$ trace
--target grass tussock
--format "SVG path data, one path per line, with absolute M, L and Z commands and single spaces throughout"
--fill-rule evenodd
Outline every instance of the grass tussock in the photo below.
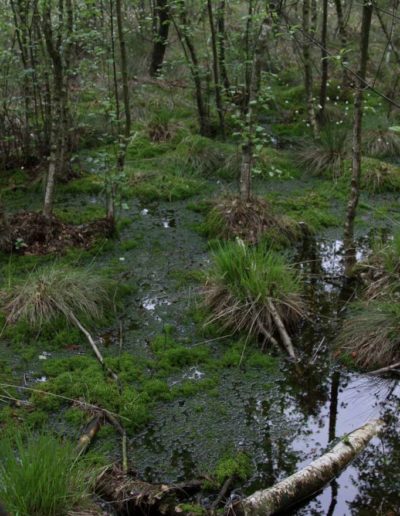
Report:
M 301 229 L 299 224 L 287 217 L 277 215 L 273 211 L 268 202 L 260 198 L 254 198 L 249 202 L 243 201 L 235 197 L 229 197 L 221 200 L 216 203 L 207 216 L 202 228 L 204 233 L 209 237 L 226 240 L 238 238 L 250 244 L 254 244 L 261 241 L 268 233 L 277 237 L 290 239 L 294 240 L 299 238 L 301 234 Z
M 256 337 L 262 336 L 267 341 L 269 336 L 276 334 L 276 321 L 271 312 L 271 301 L 287 330 L 293 329 L 295 325 L 304 315 L 304 306 L 300 292 L 300 280 L 299 276 L 282 255 L 270 250 L 266 250 L 260 247 L 248 247 L 241 241 L 235 243 L 231 242 L 221 246 L 214 253 L 213 260 L 214 264 L 209 274 L 204 291 L 205 297 L 205 304 L 212 313 L 209 322 L 219 322 L 223 328 L 239 332 L 243 331 Z
M 344 170 L 344 160 L 349 156 L 349 144 L 348 146 L 349 137 L 347 129 L 341 126 L 337 126 L 329 123 L 323 131 L 321 131 L 320 138 L 309 141 L 305 141 L 299 148 L 295 154 L 296 161 L 307 175 L 322 176 L 327 176 L 329 175 L 335 179 L 341 176 Z
M 394 234 L 392 239 L 384 242 L 380 239 L 374 243 L 373 250 L 367 261 L 359 265 L 362 278 L 366 286 L 364 293 L 364 297 L 368 302 L 377 299 L 385 299 L 400 292 L 400 232 Z
M 8 323 L 14 323 L 21 320 L 27 322 L 33 326 L 39 327 L 44 323 L 54 320 L 61 315 L 69 319 L 73 316 L 87 321 L 101 319 L 104 314 L 104 307 L 109 296 L 108 286 L 106 280 L 87 269 L 82 270 L 49 266 L 32 273 L 22 280 L 16 280 L 7 287 L 0 291 L 0 301 Z
M 357 306 L 356 311 L 345 321 L 342 329 L 337 339 L 337 345 L 340 351 L 350 355 L 353 361 L 359 368 L 367 370 L 372 370 L 388 366 L 400 360 L 400 310 L 398 302 L 384 302 L 379 300 L 375 300 L 365 305 L 361 305 Z
M 372 158 L 363 158 L 362 163 L 362 188 L 371 193 L 377 193 L 399 191 L 400 189 L 400 167 L 393 164 L 382 161 Z
M 13 438 L 2 438 L 0 445 L 0 499 L 5 506 L 9 514 L 25 516 L 61 516 L 66 515 L 72 510 L 84 507 L 88 502 L 90 484 L 87 469 L 82 460 L 77 459 L 72 446 L 67 442 L 60 443 L 58 439 L 49 435 L 30 436 L 25 440 L 20 434 Z

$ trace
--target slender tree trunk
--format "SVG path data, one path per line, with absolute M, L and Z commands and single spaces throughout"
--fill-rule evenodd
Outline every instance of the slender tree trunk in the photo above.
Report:
M 345 274 L 349 277 L 356 262 L 356 252 L 354 240 L 354 222 L 360 194 L 361 170 L 361 150 L 362 128 L 362 117 L 363 97 L 365 85 L 368 57 L 369 38 L 373 8 L 373 5 L 366 0 L 363 7 L 360 46 L 360 68 L 356 80 L 356 90 L 354 104 L 353 138 L 352 161 L 352 171 L 350 195 L 347 207 L 346 219 L 344 229 L 345 269 Z
M 340 383 L 340 372 L 335 370 L 332 374 L 331 379 L 330 405 L 329 412 L 329 421 L 328 438 L 328 442 L 333 441 L 336 437 L 337 412 L 338 410 L 338 398 Z
M 186 9 L 184 2 L 179 1 L 178 6 L 179 21 L 176 21 L 173 17 L 173 22 L 181 45 L 192 76 L 195 88 L 195 93 L 199 122 L 201 136 L 210 136 L 211 130 L 208 110 L 207 105 L 204 99 L 202 81 L 199 62 L 194 44 L 188 33 L 189 27 L 187 20 Z
M 166 50 L 168 43 L 168 39 L 170 23 L 170 16 L 168 0 L 156 0 L 155 13 L 158 20 L 158 28 L 155 34 L 155 39 L 153 45 L 150 67 L 149 72 L 150 76 L 155 77 L 160 74 L 162 67 Z
M 122 4 L 121 0 L 116 0 L 115 7 L 117 26 L 117 34 L 119 43 L 120 55 L 120 63 L 122 83 L 122 94 L 124 114 L 124 128 L 122 132 L 118 87 L 115 53 L 115 47 L 113 14 L 113 0 L 110 0 L 110 22 L 113 75 L 114 92 L 116 104 L 116 111 L 118 138 L 117 168 L 120 173 L 124 170 L 127 148 L 128 148 L 131 131 L 131 116 L 127 58 L 125 36 L 123 24 L 123 19 Z M 110 170 L 106 183 L 106 216 L 109 221 L 114 222 L 115 216 L 115 201 L 117 190 L 117 186 L 115 178 Z
M 318 13 L 317 0 L 311 0 L 311 30 L 313 37 L 315 37 L 317 33 L 318 23 Z
M 217 40 L 214 22 L 214 18 L 212 4 L 211 0 L 207 0 L 207 7 L 210 27 L 211 35 L 212 50 L 213 60 L 213 70 L 214 78 L 215 94 L 217 113 L 218 111 L 220 133 L 223 138 L 225 138 L 225 130 L 224 111 L 222 99 L 222 89 L 220 80 L 218 55 L 217 48 Z
M 310 25 L 310 0 L 303 0 L 302 24 L 303 36 L 303 53 L 304 71 L 305 91 L 308 117 L 308 121 L 312 129 L 314 137 L 318 137 L 318 129 L 313 100 L 313 79 L 312 72 L 311 49 L 311 45 L 310 38 L 311 40 Z
M 338 26 L 338 30 L 341 43 L 341 48 L 346 50 L 347 46 L 347 36 L 344 17 L 343 12 L 342 4 L 342 0 L 334 0 L 337 16 Z M 346 68 L 343 68 L 343 85 L 347 85 L 349 81 L 347 70 Z M 343 62 L 343 64 L 347 65 L 346 56 Z
M 4 250 L 6 251 L 10 249 L 11 245 L 10 232 L 10 228 L 6 211 L 4 204 L 0 197 L 0 250 Z
M 242 146 L 242 157 L 239 182 L 239 192 L 241 200 L 247 202 L 251 199 L 252 191 L 251 185 L 252 181 L 253 149 L 253 144 L 255 116 L 254 105 L 257 101 L 260 83 L 259 76 L 261 68 L 261 62 L 265 53 L 267 45 L 268 37 L 271 27 L 267 19 L 265 19 L 261 26 L 254 54 L 252 67 L 248 86 L 247 103 L 245 112 L 246 128 L 246 140 Z
M 227 72 L 226 65 L 226 58 L 225 43 L 226 39 L 225 22 L 225 11 L 226 5 L 225 0 L 221 0 L 218 7 L 217 12 L 217 27 L 218 33 L 217 37 L 218 45 L 218 54 L 220 75 L 225 91 L 229 91 L 230 87 L 230 83 Z
M 67 103 L 67 96 L 65 80 L 65 67 L 63 59 L 68 51 L 69 42 L 65 40 L 65 32 L 68 38 L 73 28 L 69 26 L 70 20 L 68 11 L 67 16 L 67 24 L 64 20 L 64 0 L 59 0 L 58 5 L 58 26 L 56 30 L 53 29 L 52 22 L 51 4 L 46 0 L 43 5 L 42 26 L 47 52 L 50 58 L 52 64 L 53 82 L 53 106 L 51 128 L 49 165 L 46 182 L 44 203 L 43 210 L 44 215 L 48 217 L 52 215 L 56 178 L 64 169 L 64 164 L 66 159 Z
M 323 0 L 322 26 L 321 35 L 321 74 L 320 97 L 320 102 L 319 121 L 323 123 L 325 112 L 326 101 L 327 93 L 328 69 L 327 37 L 328 19 L 328 0 Z
M 117 30 L 120 48 L 120 61 L 122 81 L 123 99 L 125 122 L 124 133 L 125 145 L 119 159 L 119 165 L 122 170 L 124 165 L 126 150 L 131 131 L 131 125 L 130 102 L 128 78 L 128 72 L 125 36 L 123 26 L 123 18 L 121 0 L 116 0 L 116 8 Z

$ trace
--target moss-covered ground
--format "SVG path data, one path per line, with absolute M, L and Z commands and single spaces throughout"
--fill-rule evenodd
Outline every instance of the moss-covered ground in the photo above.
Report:
M 305 272 L 305 295 L 314 315 L 312 322 L 305 320 L 293 340 L 305 356 L 302 378 L 290 374 L 290 366 L 272 351 L 262 353 L 257 343 L 240 335 L 223 335 L 216 324 L 204 327 L 206 315 L 201 304 L 201 287 L 210 262 L 210 243 L 204 235 L 204 223 L 212 199 L 235 190 L 240 150 L 235 140 L 223 142 L 196 136 L 192 113 L 183 103 L 172 113 L 161 113 L 157 103 L 149 123 L 138 120 L 128 150 L 126 172 L 119 180 L 118 233 L 114 240 L 101 240 L 89 251 L 70 249 L 60 256 L 25 256 L 17 254 L 0 257 L 0 282 L 5 286 L 14 277 L 22 278 L 47 263 L 80 267 L 94 267 L 98 273 L 114 279 L 119 286 L 112 312 L 92 330 L 109 367 L 120 376 L 120 388 L 108 377 L 93 356 L 84 336 L 62 318 L 37 330 L 22 322 L 9 326 L 1 315 L 0 380 L 4 386 L 0 391 L 0 427 L 27 426 L 32 429 L 58 429 L 76 440 L 90 416 L 74 400 L 87 402 L 118 414 L 128 432 L 130 461 L 143 479 L 169 482 L 209 474 L 217 486 L 232 474 L 247 492 L 288 474 L 327 445 L 324 433 L 334 399 L 331 389 L 332 361 L 329 350 L 345 295 L 334 279 L 341 272 L 341 237 L 349 185 L 348 171 L 335 181 L 330 177 L 314 177 L 297 164 L 292 145 L 294 139 L 310 135 L 302 119 L 302 87 L 273 84 L 277 105 L 294 114 L 289 123 L 276 119 L 269 128 L 279 144 L 265 144 L 256 160 L 254 192 L 267 199 L 276 212 L 308 225 L 311 236 L 303 243 L 286 241 L 285 248 L 292 261 Z M 78 153 L 76 161 L 80 177 L 58 187 L 56 213 L 65 222 L 83 224 L 104 214 L 104 171 L 114 160 L 115 149 L 108 143 L 100 147 L 92 145 Z M 400 221 L 398 202 L 400 168 L 375 156 L 364 161 L 366 179 L 357 218 L 360 253 L 367 252 L 370 229 L 386 231 Z M 42 187 L 23 170 L 1 178 L 4 196 L 10 211 L 39 208 Z M 107 463 L 119 455 L 119 438 L 111 426 L 103 426 L 93 447 Z M 337 433 L 344 432 L 362 419 L 361 413 L 348 421 L 344 405 Z M 343 389 L 349 384 L 362 391 L 358 376 L 344 369 L 341 373 Z M 145 106 L 144 95 L 160 95 L 149 87 L 138 96 Z M 10 404 L 10 398 L 28 400 L 30 405 Z M 349 98 L 341 93 L 338 102 L 347 107 Z M 343 404 L 352 397 L 345 391 Z

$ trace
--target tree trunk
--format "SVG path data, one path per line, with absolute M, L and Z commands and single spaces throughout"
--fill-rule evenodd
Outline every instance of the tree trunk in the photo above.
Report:
M 129 94 L 128 74 L 127 59 L 125 37 L 123 26 L 123 18 L 121 0 L 116 0 L 116 7 L 117 29 L 120 49 L 121 71 L 122 79 L 123 101 L 125 118 L 124 137 L 124 145 L 122 146 L 118 162 L 119 164 L 119 168 L 122 170 L 124 166 L 126 151 L 131 131 L 130 99 Z
M 217 27 L 218 33 L 217 37 L 218 43 L 218 52 L 219 66 L 221 81 L 224 87 L 225 91 L 229 91 L 230 86 L 230 82 L 228 76 L 226 67 L 225 54 L 225 43 L 226 39 L 225 22 L 225 0 L 221 0 L 218 7 L 217 12 Z
M 225 130 L 224 113 L 221 90 L 222 90 L 221 86 L 219 70 L 219 64 L 217 48 L 217 40 L 214 22 L 214 18 L 212 4 L 211 0 L 207 0 L 207 7 L 210 27 L 212 48 L 214 82 L 215 92 L 216 106 L 218 114 L 219 120 L 219 125 L 221 136 L 225 139 Z
M 184 2 L 179 1 L 177 5 L 178 7 L 179 21 L 173 20 L 174 26 L 178 36 L 181 45 L 192 76 L 195 88 L 195 92 L 198 115 L 199 120 L 200 132 L 201 136 L 210 136 L 211 130 L 208 110 L 207 105 L 204 99 L 203 94 L 202 80 L 200 71 L 200 67 L 195 47 L 188 33 L 189 26 L 187 21 L 186 8 Z
M 170 23 L 170 16 L 168 0 L 156 0 L 155 13 L 158 20 L 158 29 L 154 36 L 155 38 L 153 45 L 151 60 L 149 71 L 150 76 L 155 77 L 160 74 L 162 67 L 166 50 L 168 43 L 168 39 Z
M 318 15 L 317 0 L 311 0 L 311 32 L 313 36 L 314 37 L 315 37 L 317 33 L 318 19 Z
M 321 122 L 323 122 L 325 113 L 325 109 L 327 93 L 328 71 L 328 64 L 327 41 L 328 10 L 328 0 L 323 0 L 322 26 L 321 35 L 321 75 L 320 96 L 319 105 L 320 103 L 319 120 Z
M 4 204 L 0 197 L 0 249 L 5 251 L 10 250 L 11 245 L 10 230 L 8 219 Z
M 336 9 L 338 24 L 338 30 L 340 38 L 342 50 L 347 48 L 347 37 L 343 12 L 342 4 L 341 0 L 334 0 Z M 343 68 L 343 85 L 347 85 L 348 81 L 348 74 L 346 68 Z M 347 64 L 346 60 L 344 60 L 343 64 Z
M 370 441 L 374 437 L 383 429 L 384 423 L 380 420 L 372 420 L 343 438 L 339 443 L 328 452 L 310 464 L 306 467 L 268 489 L 258 491 L 243 500 L 238 507 L 232 507 L 232 513 L 248 516 L 266 516 L 271 515 L 288 507 L 315 493 L 335 477 L 356 457 L 363 451 Z
M 304 71 L 305 91 L 308 117 L 308 121 L 312 129 L 314 137 L 318 137 L 318 129 L 313 100 L 313 79 L 312 72 L 311 49 L 311 43 L 310 41 L 312 36 L 310 32 L 310 0 L 303 0 L 302 24 L 303 36 L 303 55 Z
M 354 104 L 353 139 L 351 191 L 347 207 L 346 219 L 344 228 L 345 274 L 349 277 L 356 262 L 356 251 L 354 241 L 354 223 L 360 192 L 361 170 L 361 150 L 362 128 L 362 117 L 363 95 L 364 91 L 368 57 L 369 38 L 373 8 L 372 4 L 366 2 L 363 7 L 360 49 L 360 68 L 356 80 L 356 90 Z
M 260 78 L 261 62 L 266 50 L 268 36 L 271 28 L 267 19 L 265 19 L 261 26 L 254 54 L 251 73 L 248 86 L 247 102 L 245 111 L 246 127 L 246 140 L 242 146 L 242 157 L 239 182 L 239 191 L 241 200 L 248 202 L 251 198 L 252 193 L 251 190 L 252 175 L 253 153 L 254 111 L 254 105 L 257 101 L 258 93 L 260 85 Z
M 59 1 L 58 22 L 59 25 L 55 34 L 52 24 L 52 16 L 50 4 L 46 1 L 43 7 L 42 26 L 47 52 L 50 58 L 52 64 L 53 82 L 53 103 L 54 109 L 52 113 L 52 123 L 50 139 L 50 149 L 49 164 L 45 189 L 45 196 L 43 210 L 44 215 L 48 217 L 52 215 L 56 179 L 56 175 L 60 173 L 64 168 L 64 163 L 66 152 L 65 146 L 66 142 L 66 132 L 67 128 L 65 119 L 67 110 L 66 103 L 67 99 L 63 58 L 62 54 L 64 45 L 63 36 L 64 25 L 63 20 L 63 13 L 64 5 L 63 1 Z
M 252 183 L 252 175 L 253 153 L 253 146 L 250 140 L 242 146 L 242 157 L 240 171 L 239 188 L 241 201 L 242 200 L 246 202 L 250 201 L 251 197 L 252 189 L 251 187 Z

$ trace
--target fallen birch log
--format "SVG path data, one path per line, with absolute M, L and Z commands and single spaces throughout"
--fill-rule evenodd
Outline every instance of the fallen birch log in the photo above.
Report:
M 247 516 L 266 516 L 271 515 L 315 493 L 340 473 L 357 455 L 361 453 L 373 437 L 381 431 L 384 425 L 383 420 L 372 420 L 346 436 L 328 452 L 304 468 L 268 489 L 258 491 L 231 507 L 227 514 L 241 514 Z

